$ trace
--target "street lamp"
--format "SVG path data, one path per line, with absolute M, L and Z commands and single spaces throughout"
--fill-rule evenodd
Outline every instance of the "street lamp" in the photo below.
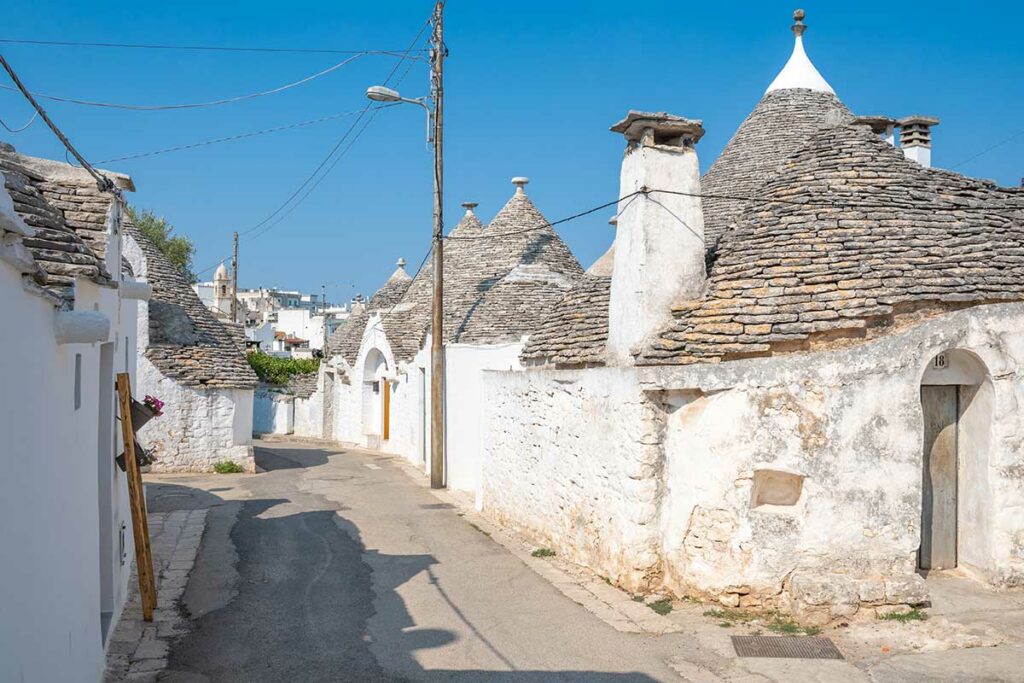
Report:
M 368 88 L 366 92 L 367 99 L 377 102 L 395 104 L 402 103 L 415 104 L 424 108 L 427 114 L 427 145 L 432 144 L 433 140 L 432 128 L 433 129 L 434 112 L 428 103 L 426 98 L 403 98 L 398 91 L 381 85 L 376 85 Z
M 427 111 L 428 144 L 433 146 L 434 155 L 433 228 L 432 251 L 433 257 L 432 280 L 433 289 L 431 323 L 431 446 L 430 474 L 431 488 L 439 489 L 445 486 L 444 360 L 443 329 L 443 63 L 446 51 L 443 39 L 443 12 L 445 0 L 436 0 L 433 18 L 433 34 L 431 38 L 431 98 L 404 99 L 396 90 L 379 85 L 368 88 L 366 94 L 371 101 L 397 104 L 402 103 L 417 104 Z

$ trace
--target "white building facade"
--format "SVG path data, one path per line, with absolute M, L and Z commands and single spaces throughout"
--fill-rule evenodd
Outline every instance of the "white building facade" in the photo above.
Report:
M 6 322 L 2 332 L 4 381 L 0 390 L 0 424 L 7 444 L 4 475 L 0 480 L 0 543 L 6 549 L 0 567 L 0 681 L 101 681 L 107 640 L 124 606 L 134 556 L 126 477 L 114 461 L 123 448 L 116 416 L 114 383 L 116 373 L 126 372 L 136 381 L 136 306 L 148 296 L 150 288 L 122 266 L 123 206 L 114 189 L 99 189 L 96 180 L 79 167 L 21 155 L 5 144 L 0 151 L 0 238 L 0 312 Z M 135 189 L 127 176 L 103 172 L 121 190 Z
M 1016 275 L 1024 242 L 1024 192 L 928 167 L 932 119 L 856 118 L 807 59 L 800 14 L 793 57 L 702 179 L 697 175 L 698 121 L 635 111 L 612 129 L 627 137 L 621 177 L 623 194 L 645 189 L 620 206 L 611 277 L 589 274 L 571 290 L 525 347 L 523 371 L 485 373 L 482 479 L 478 505 L 494 520 L 522 531 L 631 591 L 663 591 L 715 600 L 732 607 L 789 609 L 804 622 L 821 624 L 928 601 L 927 571 L 957 570 L 996 587 L 1024 586 L 1024 449 L 1021 444 L 1023 281 Z M 913 128 L 896 149 L 891 128 L 903 121 Z

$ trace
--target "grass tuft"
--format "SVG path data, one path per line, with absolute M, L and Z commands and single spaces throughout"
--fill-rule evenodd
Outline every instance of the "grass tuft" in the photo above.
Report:
M 893 621 L 901 623 L 907 623 L 913 621 L 924 621 L 928 619 L 928 615 L 917 607 L 907 612 L 903 613 L 891 612 L 878 616 L 879 620 Z
M 213 468 L 216 473 L 221 474 L 226 474 L 243 473 L 244 471 L 243 467 L 234 461 L 224 460 L 214 464 Z
M 531 554 L 534 557 L 540 558 L 547 557 L 552 557 L 556 555 L 555 551 L 549 548 L 545 548 L 541 547 L 534 550 Z
M 672 611 L 673 607 L 671 599 L 666 598 L 664 599 L 658 600 L 648 604 L 648 606 L 657 614 L 664 616 L 668 614 Z

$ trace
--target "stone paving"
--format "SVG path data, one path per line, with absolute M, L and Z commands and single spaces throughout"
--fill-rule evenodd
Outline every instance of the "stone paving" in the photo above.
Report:
M 159 674 L 166 668 L 168 651 L 172 640 L 184 632 L 186 619 L 178 609 L 178 601 L 184 591 L 195 560 L 205 526 L 207 509 L 149 513 L 148 518 L 157 590 L 157 604 L 153 622 L 145 622 L 142 618 L 137 576 L 133 570 L 129 585 L 129 598 L 108 647 L 107 664 L 104 680 L 108 683 L 125 681 L 138 682 L 156 681 Z

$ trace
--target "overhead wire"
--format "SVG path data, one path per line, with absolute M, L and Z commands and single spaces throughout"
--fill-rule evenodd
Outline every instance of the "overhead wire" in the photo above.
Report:
M 983 150 L 949 167 L 950 170 L 956 169 L 1008 143 L 1023 135 L 1024 135 L 1024 130 L 1021 130 Z
M 14 134 L 22 132 L 30 127 L 35 122 L 39 115 L 39 111 L 35 111 L 27 123 L 20 127 L 16 128 L 11 127 L 0 118 L 0 124 L 10 133 Z
M 0 55 L 0 64 L 10 77 L 18 90 L 28 101 L 51 130 L 65 147 L 66 153 L 70 153 L 78 160 L 81 165 L 97 182 L 100 189 L 118 194 L 119 192 L 112 180 L 98 171 L 79 153 L 66 136 L 56 125 L 26 87 L 3 55 Z
M 244 47 L 191 45 L 151 44 L 91 42 L 44 40 L 16 39 L 0 39 L 0 43 L 30 45 L 70 47 L 113 48 L 168 50 L 236 52 L 314 54 L 372 54 L 397 55 L 403 51 L 397 50 L 350 50 L 307 48 Z
M 289 206 L 331 160 L 335 159 L 329 168 L 304 195 L 289 208 L 279 219 L 250 239 L 254 239 L 270 230 L 299 205 L 322 181 L 359 137 L 383 106 L 369 102 L 358 114 L 356 119 L 336 142 L 329 152 L 291 195 L 266 217 L 257 223 L 239 232 L 240 236 L 257 230 L 271 221 Z M 374 110 L 370 119 L 346 148 L 336 158 L 335 155 L 370 110 Z M 422 25 L 405 52 L 406 56 L 414 52 L 424 32 L 431 22 L 431 16 Z M 406 58 L 402 57 L 394 64 L 382 84 L 389 84 Z M 197 276 L 215 268 L 228 257 L 224 257 L 209 267 L 194 272 Z M 400 83 L 408 74 L 413 64 L 411 63 L 399 80 Z
M 162 105 L 142 105 L 104 102 L 38 93 L 32 93 L 34 96 L 52 101 L 95 107 L 135 111 L 160 111 L 202 108 L 224 105 L 255 99 L 283 92 L 305 84 L 342 68 L 356 60 L 371 54 L 380 54 L 372 52 L 362 52 L 351 56 L 320 71 L 293 82 L 267 90 L 243 95 L 201 102 L 185 103 Z M 14 90 L 8 86 L 0 86 L 3 89 Z
M 330 115 L 290 124 L 193 143 L 106 159 L 98 161 L 97 163 L 109 163 L 150 157 L 163 154 L 187 150 L 279 132 L 310 126 L 359 114 L 361 110 Z M 385 106 L 395 106 L 400 103 L 393 103 Z

